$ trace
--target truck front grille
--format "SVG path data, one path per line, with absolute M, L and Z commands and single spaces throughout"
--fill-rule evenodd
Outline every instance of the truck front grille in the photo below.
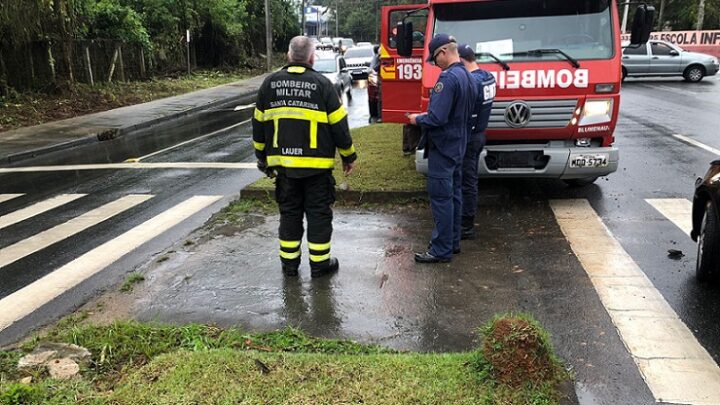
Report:
M 489 124 L 488 128 L 509 129 L 513 128 L 506 121 L 506 109 L 511 105 L 519 101 L 527 104 L 531 111 L 531 117 L 528 123 L 524 128 L 564 128 L 569 124 L 578 102 L 577 98 L 561 100 L 525 101 L 521 100 L 505 101 L 497 101 L 493 103 Z

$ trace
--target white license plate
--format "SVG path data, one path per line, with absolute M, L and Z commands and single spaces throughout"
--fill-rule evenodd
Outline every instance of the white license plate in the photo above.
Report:
M 579 154 L 575 154 L 570 156 L 570 167 L 575 168 L 598 168 L 607 167 L 609 163 L 609 154 L 597 154 L 591 155 Z

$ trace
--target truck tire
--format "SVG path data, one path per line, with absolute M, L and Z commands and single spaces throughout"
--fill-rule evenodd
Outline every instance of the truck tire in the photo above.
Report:
M 703 217 L 700 232 L 698 239 L 698 247 L 696 267 L 696 277 L 699 282 L 717 282 L 720 278 L 720 224 L 718 221 L 716 211 L 712 201 L 707 201 L 705 209 L 705 213 Z
M 691 65 L 684 70 L 683 76 L 685 80 L 689 82 L 696 83 L 701 81 L 705 75 L 705 70 L 703 66 L 697 65 Z
M 573 187 L 581 187 L 589 185 L 595 183 L 598 178 L 599 177 L 586 177 L 588 178 L 568 179 L 563 180 L 568 186 Z

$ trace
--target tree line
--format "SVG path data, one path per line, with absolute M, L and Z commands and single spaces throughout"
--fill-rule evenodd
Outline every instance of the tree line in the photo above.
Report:
M 246 66 L 253 57 L 265 52 L 265 15 L 264 0 L 1 0 L 0 5 L 0 73 L 6 81 L 13 64 L 18 64 L 17 56 L 27 53 L 34 68 L 53 71 L 56 80 L 74 81 L 80 74 L 75 68 L 83 62 L 83 44 L 101 44 L 105 41 L 117 42 L 138 54 L 143 61 L 143 66 L 157 71 L 176 68 L 186 52 L 186 30 L 190 30 L 190 38 L 192 62 L 199 67 Z M 293 0 L 270 0 L 273 22 L 273 45 L 275 50 L 284 50 L 291 37 L 300 33 L 298 6 Z M 38 58 L 42 58 L 49 67 L 40 66 Z M 117 60 L 112 48 L 107 53 Z M 21 62 L 27 64 L 27 58 Z

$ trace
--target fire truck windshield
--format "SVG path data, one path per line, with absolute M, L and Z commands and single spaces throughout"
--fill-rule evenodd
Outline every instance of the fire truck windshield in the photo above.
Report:
M 609 0 L 496 0 L 441 4 L 435 5 L 435 19 L 434 32 L 451 34 L 457 38 L 458 42 L 470 44 L 479 53 L 487 52 L 495 55 L 507 62 L 520 62 L 544 60 L 564 60 L 563 56 L 552 52 L 533 52 L 539 49 L 557 49 L 578 60 L 607 59 L 613 57 L 614 27 Z M 486 57 L 479 57 L 480 62 L 494 62 Z

